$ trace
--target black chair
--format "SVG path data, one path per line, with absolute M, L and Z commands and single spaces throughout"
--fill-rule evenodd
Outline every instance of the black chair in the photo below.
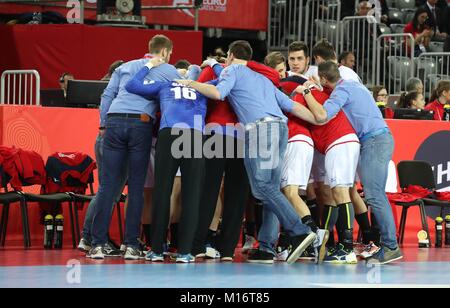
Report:
M 397 165 L 400 185 L 403 190 L 412 185 L 420 186 L 434 191 L 436 187 L 434 175 L 431 165 L 424 161 L 402 161 Z M 450 203 L 427 198 L 423 199 L 420 199 L 413 202 L 396 202 L 396 205 L 403 207 L 399 229 L 400 236 L 399 241 L 402 244 L 404 240 L 404 236 L 406 225 L 408 211 L 411 206 L 419 206 L 423 229 L 427 232 L 429 239 L 430 235 L 427 221 L 426 206 L 442 206 L 442 213 L 445 206 L 450 207 Z
M 19 203 L 21 210 L 22 224 L 24 243 L 24 249 L 31 247 L 31 240 L 29 235 L 30 233 L 28 227 L 28 218 L 25 201 L 23 195 L 17 192 L 8 192 L 7 187 L 8 182 L 7 177 L 2 168 L 0 166 L 0 183 L 4 190 L 4 192 L 0 194 L 0 203 L 3 207 L 0 223 L 0 244 L 3 248 L 5 246 L 7 229 L 8 224 L 9 216 L 10 205 L 14 203 Z
M 71 226 L 72 240 L 73 248 L 75 249 L 77 245 L 77 240 L 75 230 L 74 214 L 73 205 L 73 201 L 71 195 L 68 193 L 41 194 L 34 194 L 22 192 L 25 200 L 26 208 L 25 210 L 27 211 L 29 202 L 42 202 L 51 203 L 56 205 L 61 206 L 65 203 L 68 203 L 69 207 L 69 211 Z M 29 229 L 28 225 L 27 227 L 28 231 Z M 31 243 L 30 246 L 31 248 Z

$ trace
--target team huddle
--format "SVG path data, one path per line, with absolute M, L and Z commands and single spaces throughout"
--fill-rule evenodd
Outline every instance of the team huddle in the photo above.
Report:
M 219 199 L 224 205 L 218 216 L 221 222 L 220 232 L 213 249 L 213 257 L 220 257 L 222 262 L 233 262 L 250 194 L 262 205 L 262 221 L 257 235 L 259 246 L 248 252 L 247 262 L 271 264 L 276 260 L 291 264 L 300 259 L 312 259 L 318 263 L 355 264 L 360 257 L 377 264 L 386 264 L 404 258 L 397 244 L 395 224 L 391 208 L 385 193 L 388 170 L 394 147 L 393 138 L 371 94 L 354 71 L 338 64 L 333 46 L 322 40 L 311 50 L 317 66 L 309 66 L 309 48 L 302 42 L 293 42 L 288 49 L 288 61 L 291 71 L 286 72 L 286 60 L 281 53 L 271 53 L 266 57 L 265 65 L 252 61 L 252 48 L 247 41 L 236 41 L 230 45 L 226 58 L 208 58 L 200 67 L 192 65 L 183 75 L 168 63 L 173 49 L 172 42 L 166 36 L 156 35 L 149 43 L 149 54 L 143 59 L 127 62 L 115 70 L 102 98 L 101 108 L 102 152 L 99 191 L 88 211 L 79 248 L 93 259 L 122 256 L 128 260 L 144 259 L 151 262 L 164 262 L 167 254 L 168 227 L 172 222 L 171 207 L 174 184 L 178 182 L 181 206 L 176 230 L 171 230 L 172 259 L 177 262 L 187 263 L 212 255 L 207 236 Z M 108 245 L 108 229 L 114 202 L 120 197 L 124 184 L 128 182 L 128 201 L 125 238 L 121 253 Z M 147 248 L 139 242 L 144 205 L 144 188 L 152 188 L 151 221 L 143 226 Z M 355 218 L 362 231 L 362 247 L 354 247 L 354 224 Z M 359 181 L 363 189 L 364 201 L 356 186 Z M 373 216 L 369 220 L 369 207 Z

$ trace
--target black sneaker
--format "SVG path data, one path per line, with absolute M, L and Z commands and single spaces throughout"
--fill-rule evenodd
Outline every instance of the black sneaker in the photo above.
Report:
M 292 237 L 291 240 L 290 252 L 286 262 L 289 264 L 292 264 L 296 262 L 301 254 L 310 246 L 315 242 L 317 236 L 316 233 L 311 232 L 310 234 Z
M 122 252 L 118 249 L 112 246 L 110 242 L 109 242 L 105 244 L 103 248 L 103 253 L 105 257 L 122 257 Z
M 274 264 L 274 255 L 270 253 L 258 249 L 250 252 L 248 258 L 247 257 L 247 262 L 251 263 L 270 264 Z

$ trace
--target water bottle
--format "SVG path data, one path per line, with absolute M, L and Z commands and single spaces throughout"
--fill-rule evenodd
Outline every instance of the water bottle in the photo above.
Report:
M 64 221 L 64 217 L 61 215 L 57 215 L 55 219 L 55 232 L 56 232 L 54 248 L 57 249 L 62 249 L 63 245 L 63 236 L 64 226 L 63 228 Z
M 445 231 L 445 245 L 450 245 L 450 215 L 449 215 L 445 217 L 445 224 L 446 222 Z
M 445 104 L 444 107 L 444 112 L 443 121 L 445 121 L 450 122 L 450 104 Z
M 53 245 L 54 233 L 54 220 L 52 215 L 46 215 L 44 219 L 44 249 L 52 249 Z
M 435 221 L 436 239 L 435 247 L 437 248 L 441 248 L 443 243 L 442 240 L 443 225 L 444 219 L 441 217 L 437 217 Z

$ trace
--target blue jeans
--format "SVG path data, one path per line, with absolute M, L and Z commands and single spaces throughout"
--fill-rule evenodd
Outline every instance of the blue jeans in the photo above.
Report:
M 287 146 L 288 138 L 288 129 L 286 123 L 279 121 L 258 124 L 253 128 L 246 131 L 245 150 L 245 156 L 244 161 L 252 191 L 254 197 L 262 201 L 263 205 L 263 222 L 258 237 L 261 250 L 275 254 L 275 250 L 278 238 L 280 222 L 290 236 L 296 236 L 310 233 L 311 231 L 309 227 L 303 224 L 300 218 L 290 203 L 280 191 L 282 160 L 284 157 Z
M 143 201 L 144 185 L 149 161 L 152 139 L 153 122 L 143 122 L 139 119 L 129 118 L 108 118 L 104 138 L 102 170 L 101 176 L 102 182 L 98 191 L 92 226 L 92 246 L 101 246 L 107 243 L 107 237 L 113 206 L 117 196 L 117 188 L 124 176 L 123 169 L 128 169 L 128 199 L 127 218 L 124 244 L 130 247 L 139 248 L 140 225 L 144 199 Z
M 391 249 L 397 248 L 397 242 L 396 229 L 392 209 L 385 192 L 385 189 L 388 176 L 388 167 L 394 151 L 394 141 L 390 132 L 377 136 L 368 138 L 361 143 L 361 180 L 364 187 L 364 191 L 367 204 L 371 206 L 374 215 L 377 220 L 381 233 L 381 244 Z
M 97 197 L 93 197 L 95 198 L 91 201 L 87 210 L 82 232 L 82 237 L 90 243 L 92 240 L 91 231 L 95 208 L 97 201 Z M 99 183 L 101 186 L 101 177 L 103 157 L 103 148 L 104 138 L 99 134 L 97 137 L 95 144 L 95 152 L 97 165 L 98 169 L 99 179 Z M 116 183 L 117 185 L 115 188 L 115 196 L 114 200 L 116 201 L 120 200 L 121 194 L 126 183 L 128 178 L 128 171 L 125 167 L 122 173 L 121 172 L 122 177 L 120 181 Z M 111 213 L 112 216 L 114 208 L 113 206 Z

